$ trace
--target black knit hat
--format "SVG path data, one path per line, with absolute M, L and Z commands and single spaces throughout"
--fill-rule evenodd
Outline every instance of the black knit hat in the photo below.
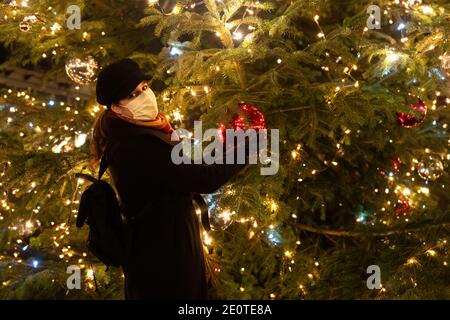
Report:
M 107 66 L 99 73 L 96 88 L 96 95 L 98 103 L 107 106 L 109 109 L 113 103 L 125 98 L 132 93 L 135 88 L 143 81 L 150 79 L 141 70 L 138 64 L 134 61 L 130 59 L 123 59 Z

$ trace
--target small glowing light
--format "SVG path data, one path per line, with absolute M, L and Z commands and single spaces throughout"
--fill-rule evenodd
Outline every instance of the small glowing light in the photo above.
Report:
M 421 7 L 421 11 L 425 14 L 426 14 L 430 15 L 434 13 L 434 11 L 432 7 L 430 6 L 425 6 L 427 5 Z
M 393 52 L 392 52 L 387 55 L 386 60 L 389 63 L 393 63 L 397 62 L 400 58 L 400 57 L 397 53 Z
M 81 133 L 77 135 L 76 134 L 75 141 L 75 147 L 78 148 L 84 145 L 86 141 L 87 137 L 87 134 Z
M 203 234 L 204 236 L 204 241 L 205 245 L 211 245 L 212 243 L 212 239 L 205 230 Z
M 402 22 L 398 25 L 397 30 L 400 30 L 398 31 L 405 29 L 406 27 L 405 23 Z
M 242 32 L 238 31 L 234 31 L 236 32 L 233 32 L 233 38 L 236 40 L 240 40 L 244 37 L 243 36 Z
M 183 52 L 180 48 L 176 47 L 171 47 L 170 51 L 170 55 L 173 56 L 178 56 L 182 54 Z
M 53 34 L 57 31 L 60 31 L 62 27 L 58 23 L 54 23 L 50 28 Z
M 37 268 L 37 267 L 39 264 L 40 263 L 36 260 L 33 260 L 32 263 L 33 267 L 36 268 Z
M 88 269 L 86 272 L 88 280 L 89 279 L 93 279 L 94 275 L 94 270 L 92 269 Z

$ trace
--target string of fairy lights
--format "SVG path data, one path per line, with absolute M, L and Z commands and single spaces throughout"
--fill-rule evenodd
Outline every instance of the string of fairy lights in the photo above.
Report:
M 31 182 L 24 184 L 23 189 L 17 187 L 10 190 L 10 194 L 3 192 L 0 201 L 1 206 L 0 221 L 5 221 L 5 213 L 10 223 L 7 227 L 15 241 L 8 243 L 14 250 L 8 262 L 8 269 L 12 270 L 20 265 L 27 266 L 33 269 L 40 270 L 45 267 L 45 261 L 32 257 L 23 260 L 22 255 L 28 256 L 27 252 L 30 250 L 30 236 L 38 229 L 42 227 L 51 234 L 53 252 L 59 252 L 58 257 L 68 264 L 78 263 L 81 269 L 86 269 L 86 286 L 90 289 L 94 289 L 92 273 L 93 269 L 85 260 L 87 256 L 87 252 L 77 252 L 69 245 L 71 226 L 66 222 L 40 221 L 39 214 L 44 208 L 37 204 L 26 219 L 17 214 L 14 202 L 9 201 L 11 196 L 20 197 L 22 193 L 37 193 L 36 189 L 40 187 L 36 181 Z M 53 99 L 45 99 L 34 97 L 32 93 L 27 91 L 8 89 L 1 95 L 0 104 L 0 112 L 6 112 L 5 121 L 2 125 L 5 130 L 9 130 L 14 126 L 22 126 L 23 122 L 21 118 L 30 107 L 36 113 L 36 108 L 45 112 L 59 108 L 58 112 L 67 112 L 66 122 L 58 125 L 49 122 L 47 127 L 41 126 L 28 122 L 18 134 L 20 138 L 38 135 L 46 135 L 46 139 L 34 139 L 41 144 L 33 144 L 36 152 L 50 151 L 54 153 L 66 153 L 82 147 L 86 142 L 87 134 L 76 129 L 74 118 L 84 112 L 70 106 L 66 102 Z M 60 199 L 64 206 L 70 207 L 79 203 L 77 199 Z M 85 110 L 94 118 L 101 109 L 98 105 Z M 13 164 L 8 160 L 0 175 L 4 177 L 8 168 Z M 1 282 L 5 288 L 12 284 L 11 279 Z M 55 191 L 50 189 L 47 194 L 47 198 L 53 198 Z M 0 255 L 0 260 L 6 260 L 6 256 Z M 77 210 L 72 208 L 71 213 L 76 214 Z M 83 181 L 77 181 L 78 184 L 83 184 Z M 0 187 L 5 186 L 0 181 Z M 76 90 L 80 90 L 77 85 Z
M 393 186 L 395 194 L 404 196 L 398 200 L 397 205 L 402 204 L 411 207 L 417 206 L 417 199 L 413 199 L 412 192 L 408 187 L 400 185 L 393 185 L 395 173 L 389 171 L 388 178 L 389 186 L 384 190 L 386 194 L 389 194 Z M 405 14 L 411 14 L 413 10 L 418 10 L 424 14 L 429 15 L 435 15 L 434 9 L 430 6 L 426 5 L 422 5 L 422 1 L 393 1 L 393 5 L 402 6 Z M 327 102 L 330 106 L 343 88 L 354 87 L 359 88 L 360 82 L 352 77 L 351 72 L 359 69 L 357 64 L 343 67 L 343 72 L 346 76 L 339 81 L 345 84 L 350 77 L 354 83 L 343 86 L 339 85 L 335 87 L 335 93 Z M 383 75 L 387 74 L 403 60 L 409 57 L 405 54 L 392 49 L 386 50 L 385 60 L 383 61 L 384 69 Z M 413 183 L 417 178 L 413 176 L 411 172 L 418 171 L 424 179 L 426 184 L 428 184 L 428 180 L 426 176 L 430 173 L 418 159 L 412 159 L 413 165 L 410 171 L 406 172 L 405 176 L 410 178 Z M 326 37 L 319 23 L 320 18 L 317 14 L 313 20 L 317 24 L 319 31 L 317 37 L 325 41 Z M 447 52 L 439 57 L 443 69 L 448 69 L 449 61 Z M 429 188 L 425 186 L 418 186 L 415 195 L 420 194 L 429 196 Z M 441 95 L 441 91 L 435 91 L 435 98 L 432 102 L 431 110 L 436 111 L 438 100 Z M 293 160 L 299 160 L 299 146 L 291 152 Z M 397 29 L 403 33 L 407 26 L 405 22 L 401 21 L 398 25 Z M 443 167 L 439 159 L 435 159 L 436 162 L 434 166 L 442 172 Z M 443 159 L 450 160 L 450 154 L 440 153 L 438 158 Z M 388 6 L 384 13 L 388 18 L 391 14 L 392 6 Z M 364 213 L 357 218 L 357 222 L 364 222 Z M 369 29 L 366 26 L 362 31 L 362 37 L 368 33 Z M 430 45 L 425 52 L 436 49 L 436 45 Z M 338 56 L 335 61 L 337 65 L 342 62 L 342 57 Z M 446 98 L 444 102 L 444 107 L 450 105 L 450 99 Z M 403 35 L 401 43 L 405 44 L 409 39 Z M 385 206 L 392 206 L 397 204 L 388 200 Z M 325 65 L 320 68 L 327 72 L 331 69 Z M 357 61 L 360 59 L 360 55 L 361 45 L 358 49 Z M 442 123 L 441 128 L 447 129 L 448 123 Z M 438 73 L 442 81 L 447 79 L 440 73 Z M 425 153 L 429 154 L 432 151 L 426 147 Z M 388 19 L 391 25 L 395 23 L 393 19 Z M 419 92 L 425 92 L 425 88 L 420 87 Z M 342 145 L 338 142 L 337 149 L 341 149 Z M 436 119 L 432 126 L 438 126 Z M 350 130 L 346 130 L 344 134 L 350 134 Z M 327 52 L 325 57 L 330 58 L 330 54 Z M 394 143 L 393 139 L 388 138 L 390 143 Z M 438 177 L 431 175 L 433 181 Z M 381 211 L 386 211 L 386 207 L 382 207 Z M 416 171 L 416 164 L 421 167 Z M 385 220 L 383 220 L 384 225 L 389 223 Z M 375 189 L 375 193 L 379 193 L 379 189 Z M 404 217 L 406 223 L 409 217 Z M 427 159 L 434 159 L 432 155 Z M 317 173 L 313 169 L 312 174 Z M 337 161 L 332 164 L 337 165 Z M 445 184 L 440 187 L 445 188 Z M 404 200 L 406 196 L 409 200 Z M 382 175 L 386 174 L 383 170 Z M 299 179 L 300 183 L 303 180 Z M 425 210 L 425 205 L 422 206 Z M 439 39 L 435 37 L 435 40 Z
M 413 158 L 411 165 L 394 160 L 395 167 L 390 171 L 380 170 L 380 174 L 386 178 L 387 187 L 374 189 L 374 193 L 388 198 L 379 209 L 380 213 L 391 212 L 397 208 L 400 213 L 395 216 L 395 220 L 402 219 L 407 223 L 411 219 L 410 208 L 424 207 L 431 192 L 429 184 L 438 178 L 430 180 L 430 172 L 422 172 L 426 179 L 421 178 L 421 170 L 428 170 L 421 160 Z M 218 220 L 217 230 L 224 230 L 233 222 L 248 226 L 248 241 L 266 240 L 274 246 L 281 246 L 282 242 L 280 228 L 275 222 L 268 226 L 260 225 L 256 217 L 239 218 L 239 214 L 230 208 L 214 207 L 218 204 L 210 197 L 210 211 L 214 211 Z M 41 134 L 48 134 L 48 143 L 37 147 L 38 152 L 50 147 L 53 153 L 71 152 L 85 144 L 87 135 L 74 128 L 71 123 L 58 128 L 37 126 L 30 122 L 27 128 Z M 86 271 L 88 288 L 94 289 L 94 270 L 86 260 L 87 252 L 78 252 L 69 245 L 65 244 L 71 233 L 71 226 L 65 222 L 51 221 L 53 248 L 59 252 L 59 258 L 67 263 L 77 262 Z M 20 253 L 29 250 L 29 245 L 22 239 L 44 223 L 37 218 L 42 207 L 36 206 L 28 219 L 18 219 L 17 223 L 7 226 L 10 230 L 18 233 L 12 260 L 8 268 L 25 263 L 33 268 L 41 268 L 42 262 L 36 259 L 24 262 Z M 330 64 L 324 64 L 321 68 L 325 73 L 333 69 L 340 70 L 342 65 L 342 78 L 336 80 L 337 84 L 327 102 L 331 107 L 338 95 L 348 88 L 360 88 L 364 81 L 353 74 L 359 69 L 360 55 L 357 56 L 357 62 L 347 65 L 341 56 L 334 57 L 327 51 L 325 61 Z M 392 11 L 402 8 L 405 14 L 414 14 L 415 9 L 426 15 L 433 16 L 437 14 L 431 5 L 423 5 L 421 0 L 400 1 L 394 0 L 383 12 L 391 25 L 397 25 L 396 30 L 401 33 L 401 43 L 406 46 L 411 41 L 406 35 L 407 23 L 403 21 L 399 22 L 390 17 Z M 228 30 L 236 46 L 243 44 L 248 45 L 252 40 L 252 33 L 257 27 L 249 25 L 244 28 L 240 22 L 248 15 L 255 16 L 259 13 L 249 2 L 240 17 L 223 23 L 223 29 L 216 32 L 218 38 L 226 37 L 223 30 Z M 80 115 L 80 111 L 56 100 L 40 101 L 27 92 L 10 89 L 2 95 L 5 102 L 13 97 L 21 99 L 23 103 L 44 108 L 57 107 L 63 108 L 68 114 L 68 118 Z M 33 24 L 42 23 L 40 31 L 55 35 L 64 30 L 59 22 L 50 22 L 36 14 L 24 17 L 19 27 L 24 32 L 29 32 Z M 397 49 L 387 48 L 385 54 L 383 76 L 389 75 L 403 61 L 410 57 Z M 321 262 L 316 258 L 306 272 L 307 282 L 298 284 L 299 294 L 307 295 L 309 285 L 320 277 L 319 269 Z M 193 2 L 183 5 L 178 4 L 166 13 L 157 0 L 149 0 L 149 5 L 158 7 L 164 15 L 176 15 L 201 5 L 203 1 Z M 293 247 L 283 250 L 282 258 L 289 272 L 293 272 L 296 262 L 297 250 L 302 243 L 299 238 Z M 20 15 L 20 9 L 29 8 L 29 1 L 10 1 L 11 17 L 6 14 L 2 17 L 3 21 L 16 20 Z M 441 249 L 446 248 L 447 239 L 441 239 L 437 244 L 424 243 L 423 255 L 429 257 L 438 257 Z M 210 93 L 215 89 L 208 85 L 191 85 L 184 88 L 193 98 Z M 443 106 L 439 99 L 443 92 L 435 91 L 435 99 L 431 100 L 431 112 L 450 105 L 450 98 L 445 98 Z M 355 219 L 355 223 L 376 225 L 376 221 L 370 219 L 369 215 L 373 214 L 362 210 Z M 16 106 L 10 106 L 5 125 L 13 125 L 21 110 Z M 298 143 L 291 152 L 291 158 L 303 167 L 302 145 Z M 327 36 L 320 24 L 320 15 L 314 15 L 312 19 L 318 28 L 317 41 L 327 41 Z M 183 110 L 177 107 L 170 111 L 168 115 L 170 120 L 182 123 L 184 119 Z M 7 195 L 3 194 L 0 202 L 2 211 L 14 214 L 15 210 L 14 205 L 8 201 Z M 264 202 L 267 212 L 277 213 L 281 206 L 275 199 L 269 198 Z M 207 249 L 215 245 L 214 233 L 202 231 L 203 242 Z M 427 148 L 424 152 L 434 159 L 450 160 L 450 153 L 437 153 Z M 450 69 L 450 53 L 443 53 L 439 58 L 442 68 L 446 70 Z M 62 45 L 55 44 L 55 49 L 41 54 L 44 59 L 58 54 L 59 50 L 63 51 Z M 86 110 L 93 118 L 104 108 L 95 104 Z M 405 262 L 405 266 L 419 265 L 421 256 L 409 257 Z M 171 105 L 172 92 L 163 92 L 161 100 L 167 105 Z M 170 50 L 170 56 L 175 57 L 183 54 L 182 48 L 175 45 Z M 326 166 L 339 166 L 337 159 L 323 161 Z M 431 125 L 447 130 L 448 124 L 435 121 Z M 64 200 L 66 206 L 78 203 L 76 197 Z M 380 222 L 385 225 L 390 225 L 394 222 L 385 215 Z M 31 181 L 26 192 L 31 192 L 38 187 L 36 183 Z M 425 182 L 412 187 L 403 183 L 404 179 L 409 179 L 412 183 Z M 344 147 L 344 142 L 340 141 L 336 143 L 338 155 Z M 87 32 L 82 32 L 83 40 L 92 39 L 93 35 Z M 245 274 L 248 269 L 244 266 L 236 266 L 241 274 Z M 367 36 L 370 32 L 365 26 L 361 33 L 361 37 Z M 313 175 L 320 174 L 320 170 L 312 168 L 309 173 Z M 268 297 L 275 300 L 278 296 L 277 292 L 271 292 Z M 65 134 L 57 138 L 54 134 L 62 129 Z M 221 273 L 221 266 L 214 266 L 213 272 Z M 225 193 L 232 194 L 237 192 L 232 186 Z M 1 283 L 5 288 L 11 284 L 10 279 Z M 437 49 L 435 45 L 430 45 L 426 53 Z M 438 73 L 445 79 L 450 76 L 447 72 Z M 448 264 L 444 254 L 442 264 L 445 268 Z M 245 284 L 242 283 L 238 291 L 245 292 Z M 222 70 L 219 64 L 213 68 L 218 73 Z M 20 192 L 21 188 L 16 188 L 12 191 L 13 195 Z M 18 135 L 23 138 L 26 134 L 23 129 Z M 427 88 L 419 87 L 418 92 L 425 92 Z M 345 135 L 351 135 L 352 131 L 346 128 Z M 53 8 L 49 6 L 48 11 L 56 15 Z M 291 218 L 298 219 L 297 213 L 292 213 Z M 4 214 L 0 213 L 0 224 L 4 219 Z M 169 76 L 174 70 L 170 68 L 166 72 Z M 387 289 L 383 287 L 379 294 L 384 294 Z M 77 187 L 85 182 L 78 179 Z M 283 60 L 279 58 L 275 63 L 282 64 Z M 2 178 L 6 173 L 6 168 L 0 175 Z M 5 260 L 6 256 L 0 256 L 0 261 Z M 445 189 L 445 185 L 441 183 L 440 188 Z M 411 283 L 418 285 L 414 278 Z M 106 36 L 103 30 L 99 35 Z M 390 144 L 395 142 L 388 137 Z M 73 209 L 71 213 L 76 214 L 77 210 Z M 303 182 L 301 177 L 296 181 Z M 249 46 L 248 53 L 253 49 Z

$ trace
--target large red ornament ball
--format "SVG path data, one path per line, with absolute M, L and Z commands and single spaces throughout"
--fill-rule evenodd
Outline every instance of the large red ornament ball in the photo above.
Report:
M 266 129 L 266 122 L 264 114 L 255 106 L 249 104 L 243 103 L 239 104 L 240 114 L 234 114 L 231 121 L 231 125 L 235 130 L 240 129 L 245 130 L 251 128 L 256 130 L 261 129 Z
M 403 127 L 407 128 L 411 128 L 416 126 L 422 123 L 425 119 L 427 112 L 427 107 L 425 103 L 418 97 L 414 97 L 417 101 L 410 104 L 411 113 L 398 112 L 396 113 L 399 124 Z
M 266 129 L 266 120 L 264 115 L 256 106 L 245 103 L 241 102 L 243 103 L 239 103 L 239 112 L 234 114 L 233 115 L 228 125 L 235 130 L 241 129 L 242 130 L 252 129 L 257 130 L 262 129 Z M 223 124 L 220 124 L 218 129 L 221 133 L 222 141 L 224 140 L 226 133 L 227 126 Z
M 397 203 L 394 208 L 394 210 L 397 216 L 404 216 L 411 215 L 413 211 L 411 204 L 408 199 L 399 199 Z
M 392 167 L 393 171 L 394 171 L 398 172 L 400 169 L 402 162 L 400 158 L 401 157 L 399 157 L 395 158 L 392 162 Z

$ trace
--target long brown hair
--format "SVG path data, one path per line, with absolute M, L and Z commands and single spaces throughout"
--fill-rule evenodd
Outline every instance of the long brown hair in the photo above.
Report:
M 107 109 L 101 112 L 96 119 L 93 125 L 90 148 L 92 157 L 92 164 L 98 163 L 102 156 L 105 149 L 107 140 L 107 136 L 105 128 L 105 120 L 111 110 Z

